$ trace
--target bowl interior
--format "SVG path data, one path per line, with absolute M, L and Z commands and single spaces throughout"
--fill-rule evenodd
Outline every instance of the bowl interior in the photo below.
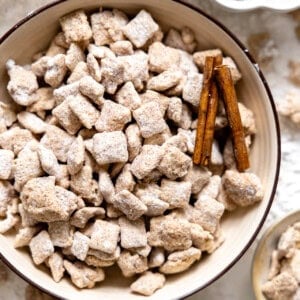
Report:
M 176 299 L 190 294 L 206 286 L 225 271 L 245 250 L 263 222 L 270 205 L 277 182 L 279 163 L 279 135 L 276 118 L 269 95 L 258 73 L 257 67 L 252 64 L 247 55 L 235 41 L 220 27 L 204 15 L 181 4 L 170 0 L 150 0 L 146 1 L 138 0 L 104 0 L 100 1 L 96 0 L 75 0 L 71 1 L 63 1 L 41 12 L 22 25 L 4 40 L 0 46 L 0 76 L 1 80 L 0 93 L 0 99 L 10 101 L 5 88 L 8 80 L 5 69 L 5 63 L 9 58 L 13 58 L 20 64 L 28 63 L 33 54 L 46 48 L 51 38 L 59 28 L 58 19 L 63 15 L 79 8 L 90 10 L 97 9 L 100 4 L 106 7 L 115 7 L 121 9 L 130 14 L 136 13 L 143 8 L 147 9 L 164 28 L 189 26 L 194 30 L 200 49 L 205 49 L 218 47 L 224 50 L 225 54 L 232 56 L 244 77 L 238 85 L 238 98 L 255 113 L 257 124 L 257 133 L 251 155 L 251 168 L 262 180 L 265 191 L 263 202 L 247 210 L 239 210 L 224 218 L 222 225 L 226 238 L 224 244 L 213 255 L 206 257 L 186 273 L 168 278 L 166 286 L 154 294 L 150 299 Z M 43 269 L 36 268 L 27 253 L 13 248 L 13 235 L 7 236 L 0 235 L 0 252 L 7 262 L 13 266 L 28 279 L 43 289 L 47 290 L 60 297 L 76 300 L 84 296 L 91 300 L 108 297 L 112 299 L 136 299 L 142 297 L 129 293 L 128 281 L 114 273 L 118 271 L 111 270 L 107 276 L 108 280 L 94 289 L 90 290 L 80 291 L 73 287 L 67 280 L 63 280 L 59 284 L 55 283 Z
M 300 211 L 296 211 L 288 215 L 272 226 L 268 229 L 262 237 L 257 247 L 255 254 L 253 258 L 252 271 L 252 282 L 255 295 L 257 300 L 266 300 L 261 290 L 261 285 L 267 281 L 268 274 L 270 267 L 271 257 L 272 251 L 276 249 L 279 239 L 282 234 L 288 227 L 296 222 L 300 222 Z

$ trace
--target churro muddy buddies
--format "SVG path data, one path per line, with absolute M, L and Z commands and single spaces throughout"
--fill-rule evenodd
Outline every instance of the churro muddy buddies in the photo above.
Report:
M 163 286 L 169 275 L 183 272 L 218 249 L 226 238 L 223 233 L 221 223 L 223 215 L 241 207 L 251 206 L 263 199 L 263 187 L 257 175 L 247 171 L 249 164 L 248 156 L 256 129 L 254 115 L 247 105 L 238 102 L 234 86 L 243 77 L 235 62 L 219 49 L 198 49 L 193 31 L 189 28 L 172 28 L 164 32 L 151 14 L 144 9 L 131 17 L 117 9 L 109 10 L 101 8 L 90 15 L 80 9 L 60 18 L 60 31 L 49 42 L 49 47 L 33 57 L 27 65 L 21 65 L 12 59 L 7 61 L 6 66 L 9 78 L 7 90 L 14 104 L 0 104 L 0 234 L 15 233 L 14 248 L 27 249 L 34 265 L 45 265 L 56 283 L 67 277 L 79 289 L 92 288 L 105 280 L 107 267 L 118 266 L 120 276 L 132 278 L 131 291 L 148 297 Z
M 300 222 L 297 222 L 286 229 L 280 237 L 276 249 L 272 251 L 270 267 L 268 275 L 268 281 L 262 285 L 262 291 L 267 299 L 274 300 L 288 299 L 295 300 L 299 299 L 300 295 Z

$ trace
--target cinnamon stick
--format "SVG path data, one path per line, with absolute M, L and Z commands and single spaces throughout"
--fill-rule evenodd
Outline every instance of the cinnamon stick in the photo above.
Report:
M 233 143 L 234 154 L 236 159 L 237 167 L 238 171 L 242 172 L 249 168 L 250 165 L 248 155 L 247 148 L 245 142 L 244 130 L 242 124 L 240 114 L 238 107 L 238 103 L 233 81 L 231 75 L 230 69 L 227 66 L 223 65 L 215 68 L 216 79 L 218 86 L 223 97 L 225 108 L 227 115 L 229 125 L 232 131 Z
M 204 133 L 202 151 L 200 164 L 206 166 L 208 165 L 210 160 L 212 149 L 213 142 L 214 138 L 215 122 L 217 113 L 219 97 L 218 92 L 217 86 L 214 78 L 211 83 L 209 98 L 208 108 L 207 113 L 205 129 Z M 214 57 L 214 68 L 221 65 L 222 64 L 223 56 L 220 54 Z
M 203 142 L 201 160 L 201 165 L 207 166 L 209 163 L 211 155 L 213 142 L 214 138 L 215 122 L 216 117 L 218 108 L 218 102 L 219 98 L 217 86 L 215 81 L 213 80 L 211 84 L 210 95 L 210 99 L 209 99 L 207 115 L 204 135 Z
M 209 95 L 211 83 L 214 67 L 214 57 L 208 56 L 205 60 L 203 80 L 203 86 L 201 91 L 199 107 L 198 114 L 198 120 L 196 134 L 195 147 L 193 157 L 193 162 L 196 164 L 200 164 L 202 151 L 203 141 L 205 129 L 206 119 L 209 99 Z

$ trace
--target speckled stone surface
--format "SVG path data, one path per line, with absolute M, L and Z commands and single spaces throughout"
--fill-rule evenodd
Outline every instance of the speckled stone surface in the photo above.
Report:
M 260 10 L 250 12 L 238 13 L 225 10 L 212 1 L 188 0 L 192 4 L 197 5 L 226 25 L 245 44 L 248 36 L 253 33 L 268 31 L 277 46 L 278 52 L 276 59 L 268 68 L 263 70 L 270 86 L 276 102 L 282 101 L 287 92 L 298 89 L 288 81 L 288 69 L 287 65 L 289 60 L 299 60 L 300 44 L 294 33 L 295 23 L 289 14 Z M 300 186 L 295 178 L 300 175 L 300 130 L 291 125 L 288 121 L 281 119 L 282 143 L 282 155 L 281 174 L 276 198 L 266 223 L 261 233 L 272 222 L 289 212 L 300 208 L 300 201 L 298 201 Z M 237 300 L 242 299 L 247 300 L 254 299 L 251 287 L 251 262 L 255 247 L 255 243 L 234 267 L 225 275 L 206 289 L 196 294 L 188 299 L 215 300 L 220 299 Z M 46 0 L 0 0 L 0 36 L 19 20 L 33 10 L 52 1 Z M 17 300 L 24 299 L 24 291 L 26 283 L 13 273 L 9 271 L 8 280 L 0 283 L 0 300 Z

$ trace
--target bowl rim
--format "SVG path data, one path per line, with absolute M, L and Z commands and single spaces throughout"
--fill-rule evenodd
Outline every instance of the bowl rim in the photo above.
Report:
M 202 286 L 186 293 L 182 295 L 182 299 L 188 297 L 197 293 L 210 285 L 230 270 L 242 257 L 253 243 L 264 223 L 272 205 L 275 195 L 279 178 L 281 155 L 281 143 L 279 119 L 278 116 L 275 103 L 269 86 L 258 64 L 245 45 L 224 25 L 214 17 L 204 11 L 200 8 L 193 4 L 185 2 L 185 0 L 169 0 L 172 2 L 185 6 L 203 16 L 223 30 L 235 43 L 246 56 L 255 69 L 263 85 L 268 97 L 271 106 L 274 119 L 276 132 L 277 152 L 275 178 L 270 197 L 265 211 L 255 231 L 243 249 L 232 261 L 227 267 L 220 271 L 210 280 Z M 55 0 L 36 9 L 30 12 L 23 18 L 13 26 L 0 37 L 0 45 L 12 34 L 20 27 L 36 16 L 50 8 L 70 0 Z M 47 294 L 58 298 L 63 299 L 53 291 L 45 289 L 38 284 L 32 281 L 28 276 L 21 272 L 6 259 L 0 251 L 0 259 L 14 272 L 24 280 Z
M 300 209 L 296 209 L 284 215 L 278 219 L 273 222 L 266 230 L 260 239 L 257 245 L 252 259 L 251 268 L 251 283 L 254 294 L 257 300 L 263 300 L 267 298 L 261 295 L 264 295 L 261 293 L 257 294 L 258 289 L 257 285 L 258 285 L 257 279 L 256 281 L 255 271 L 258 260 L 264 247 L 265 243 L 272 235 L 276 230 L 279 227 L 284 223 L 290 219 L 290 221 L 295 217 L 300 217 Z M 291 222 L 292 223 L 287 222 L 286 229 L 290 226 L 295 223 L 295 221 Z M 268 258 L 272 257 L 271 256 L 271 252 L 270 255 Z M 261 291 L 261 289 L 258 290 Z

